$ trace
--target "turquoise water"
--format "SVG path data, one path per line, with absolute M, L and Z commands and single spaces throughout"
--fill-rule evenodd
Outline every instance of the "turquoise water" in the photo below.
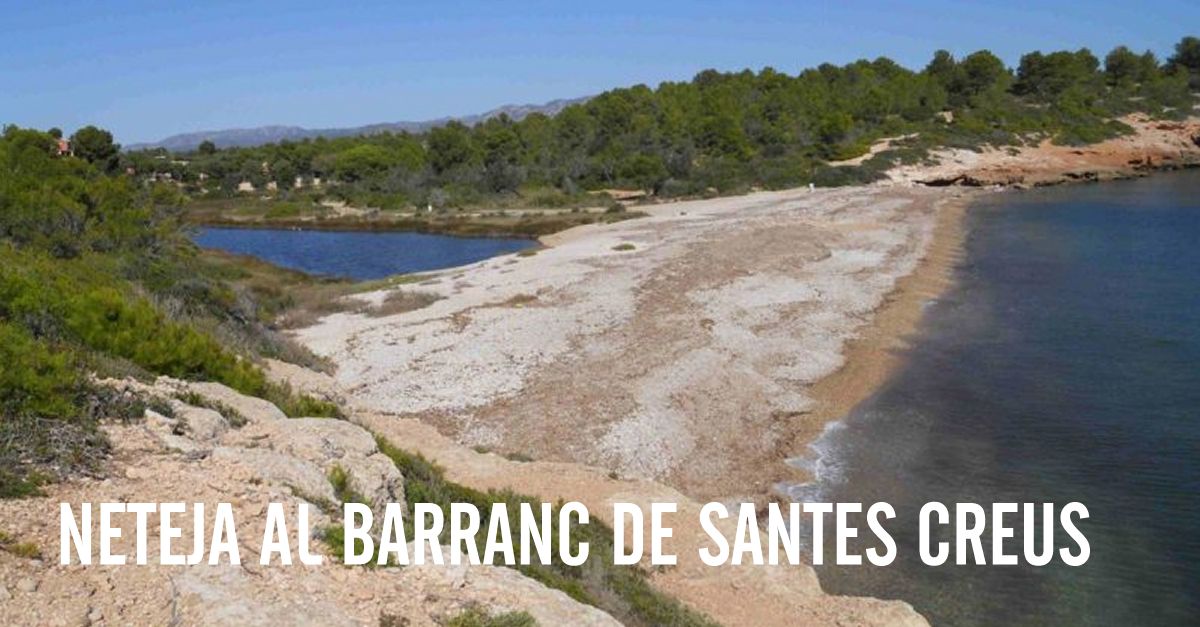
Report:
M 819 571 L 823 585 L 833 592 L 905 599 L 938 625 L 1200 625 L 1200 173 L 1192 171 L 1130 181 L 998 195 L 978 204 L 968 213 L 969 235 L 957 286 L 929 308 L 918 339 L 901 370 L 883 389 L 817 443 L 821 481 L 807 488 L 809 495 L 836 501 L 889 501 L 900 514 L 889 528 L 899 545 L 899 558 L 892 567 L 825 567 Z M 1091 558 L 1083 567 L 973 566 L 928 567 L 919 562 L 916 521 L 919 506 L 926 502 L 1084 502 L 1092 517 L 1079 525 L 1091 543 Z
M 428 271 L 473 263 L 494 256 L 518 251 L 536 245 L 533 240 L 510 238 L 468 238 L 405 232 L 341 232 L 306 230 L 220 228 L 202 228 L 192 237 L 199 246 L 255 256 L 278 265 L 314 274 L 345 277 L 358 280 L 379 279 L 390 275 Z

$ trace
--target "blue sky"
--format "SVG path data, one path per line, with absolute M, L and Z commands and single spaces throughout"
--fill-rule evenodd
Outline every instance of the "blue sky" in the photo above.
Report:
M 769 66 L 790 73 L 821 63 L 888 56 L 909 67 L 921 67 L 937 47 L 960 54 L 987 47 L 1013 65 L 1025 50 L 1089 47 L 1101 55 L 1119 42 L 1166 55 L 1183 34 L 1200 35 L 1200 1 L 1122 2 L 979 1 L 845 2 L 674 1 L 532 2 L 221 2 L 15 2 L 0 0 L 0 123 L 71 130 L 90 122 L 111 129 L 122 143 L 152 140 L 177 132 L 274 124 L 329 127 L 475 113 L 506 103 L 530 103 L 594 93 L 617 86 L 687 79 L 706 67 L 728 70 Z

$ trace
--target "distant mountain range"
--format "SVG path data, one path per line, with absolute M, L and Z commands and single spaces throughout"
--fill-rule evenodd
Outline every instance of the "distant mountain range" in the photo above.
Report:
M 479 114 L 457 117 L 447 117 L 424 121 L 408 121 L 372 124 L 363 126 L 342 128 L 312 129 L 296 126 L 275 125 L 250 128 L 226 129 L 177 134 L 155 142 L 133 144 L 125 147 L 126 151 L 154 148 L 165 148 L 174 152 L 184 152 L 194 150 L 204 140 L 212 141 L 217 147 L 247 147 L 279 142 L 285 140 L 295 141 L 307 138 L 324 137 L 328 138 L 403 131 L 420 132 L 455 121 L 470 125 L 504 114 L 515 120 L 520 120 L 536 112 L 553 116 L 568 106 L 587 101 L 591 96 L 569 99 L 560 99 L 539 105 L 507 105 Z

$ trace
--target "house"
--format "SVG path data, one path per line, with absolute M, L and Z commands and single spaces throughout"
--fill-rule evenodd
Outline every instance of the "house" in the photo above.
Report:
M 55 148 L 56 156 L 73 156 L 73 151 L 69 140 L 62 138 L 57 138 Z
M 241 181 L 236 188 L 238 192 L 253 192 L 256 190 L 252 182 L 246 181 Z

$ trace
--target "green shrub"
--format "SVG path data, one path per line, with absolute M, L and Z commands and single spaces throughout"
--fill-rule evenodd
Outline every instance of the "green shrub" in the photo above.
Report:
M 536 627 L 538 623 L 528 612 L 508 612 L 496 614 L 490 614 L 481 608 L 477 607 L 472 607 L 453 617 L 445 623 L 446 627 Z
M 645 571 L 639 567 L 619 566 L 612 563 L 613 547 L 612 529 L 594 517 L 587 525 L 574 525 L 571 530 L 572 542 L 589 542 L 589 560 L 580 567 L 566 566 L 557 560 L 549 565 L 534 564 L 514 567 L 523 574 L 563 592 L 577 601 L 595 606 L 608 612 L 624 624 L 652 626 L 665 625 L 684 626 L 697 625 L 710 626 L 714 624 L 710 619 L 652 588 Z M 478 507 L 482 515 L 481 528 L 488 528 L 487 517 L 494 502 L 506 502 L 511 528 L 519 528 L 520 504 L 525 502 L 539 508 L 541 500 L 507 491 L 479 491 L 448 481 L 440 468 L 423 457 L 401 450 L 382 438 L 376 438 L 380 451 L 392 460 L 405 478 L 406 500 L 409 508 L 404 518 L 407 537 L 412 538 L 412 504 L 420 502 L 437 504 L 448 518 L 451 503 L 469 503 Z M 558 531 L 551 532 L 551 554 L 557 554 Z M 558 525 L 557 506 L 552 516 L 553 524 Z M 516 538 L 515 552 L 520 553 L 520 542 Z M 441 540 L 448 542 L 448 529 Z M 484 537 L 476 539 L 482 545 Z
M 211 337 L 197 331 L 191 327 L 169 321 L 148 302 L 143 299 L 132 299 L 113 288 L 99 288 L 69 298 L 66 327 L 90 348 L 124 357 L 153 372 L 182 378 L 218 381 L 246 394 L 259 396 L 266 387 L 266 377 L 257 366 L 227 351 Z
M 7 417 L 33 417 L 71 419 L 78 415 L 77 397 L 81 390 L 81 379 L 68 352 L 54 351 L 46 343 L 33 339 L 28 332 L 10 323 L 0 321 L 0 415 Z

